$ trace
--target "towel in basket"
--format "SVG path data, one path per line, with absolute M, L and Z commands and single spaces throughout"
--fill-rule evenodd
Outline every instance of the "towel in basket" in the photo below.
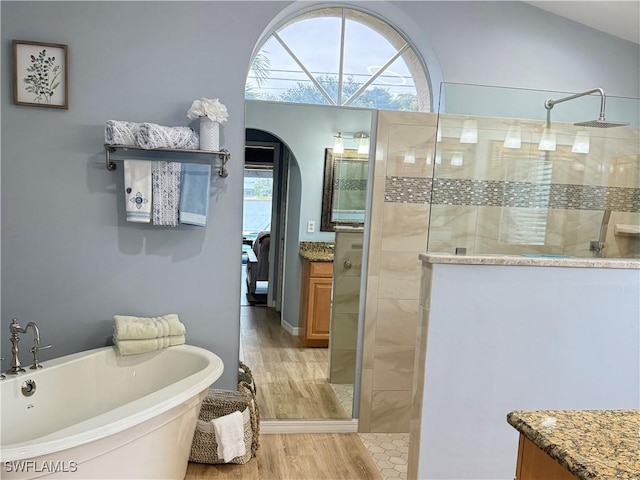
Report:
M 244 441 L 246 449 L 245 455 L 236 457 L 228 463 L 243 464 L 254 458 L 259 447 L 259 413 L 255 398 L 256 392 L 255 383 L 248 367 L 240 361 L 238 391 L 210 389 L 203 401 L 193 440 L 189 461 L 197 463 L 215 464 L 226 463 L 217 454 L 217 444 L 213 426 L 210 420 L 238 411 L 242 413 L 244 430 Z

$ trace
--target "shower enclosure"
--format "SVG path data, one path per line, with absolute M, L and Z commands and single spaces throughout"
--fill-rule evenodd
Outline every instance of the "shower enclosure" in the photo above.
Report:
M 428 251 L 447 253 L 565 256 L 580 257 L 640 257 L 640 146 L 639 123 L 640 100 L 607 96 L 607 120 L 604 116 L 605 101 L 604 92 L 599 89 L 563 97 L 563 92 L 548 92 L 455 84 L 442 84 L 436 140 L 428 149 L 425 162 L 431 165 L 433 174 L 429 182 L 430 204 L 428 238 Z M 571 100 L 551 111 L 554 105 Z

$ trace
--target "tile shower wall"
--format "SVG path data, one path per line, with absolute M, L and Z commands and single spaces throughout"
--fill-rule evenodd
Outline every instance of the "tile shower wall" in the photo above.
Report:
M 640 225 L 640 143 L 638 129 L 592 129 L 590 154 L 572 154 L 571 139 L 576 128 L 558 125 L 558 151 L 546 153 L 538 151 L 539 138 L 533 129 L 523 127 L 522 148 L 515 151 L 503 147 L 506 119 L 477 119 L 481 132 L 478 144 L 461 144 L 459 140 L 463 117 L 440 115 L 442 138 L 435 151 L 437 115 L 424 113 L 380 112 L 378 117 L 365 314 L 359 426 L 361 432 L 409 432 L 419 299 L 420 265 L 418 254 L 427 250 L 427 233 L 429 237 L 428 251 L 453 253 L 456 247 L 466 247 L 468 253 L 509 254 L 532 253 L 558 253 L 590 257 L 589 241 L 597 240 L 604 209 L 613 209 L 606 240 L 605 255 L 613 257 L 640 256 L 640 239 L 614 235 L 615 224 Z M 542 220 L 542 231 L 533 231 L 540 244 L 523 237 L 523 223 L 532 224 Z
M 468 253 L 501 254 L 545 253 L 587 257 L 594 255 L 589 250 L 590 241 L 598 240 L 604 209 L 613 211 L 606 236 L 604 257 L 640 257 L 640 240 L 615 234 L 615 224 L 640 225 L 640 149 L 639 130 L 635 128 L 588 129 L 589 153 L 572 153 L 572 143 L 578 128 L 569 124 L 551 124 L 557 133 L 557 150 L 546 152 L 537 150 L 543 122 L 518 121 L 522 132 L 522 146 L 517 149 L 506 148 L 503 143 L 507 127 L 516 121 L 508 119 L 478 118 L 479 139 L 476 144 L 460 144 L 460 132 L 465 116 L 440 115 L 441 137 L 434 160 L 435 172 L 433 183 L 427 181 L 413 187 L 429 193 L 432 206 L 428 251 L 453 253 L 456 247 L 465 247 Z M 394 186 L 398 183 L 390 179 L 387 185 L 387 201 L 418 201 L 415 195 L 402 197 Z
M 428 151 L 435 143 L 437 114 L 395 112 L 379 112 L 378 119 L 368 264 L 367 292 L 364 323 L 363 366 L 361 382 L 359 428 L 361 432 L 408 432 L 411 412 L 418 309 L 420 269 L 418 254 L 426 251 L 430 193 L 423 188 L 432 175 L 432 166 L 426 162 Z

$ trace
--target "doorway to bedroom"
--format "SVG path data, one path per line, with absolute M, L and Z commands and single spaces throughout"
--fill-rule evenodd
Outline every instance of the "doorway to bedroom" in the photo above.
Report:
M 244 183 L 243 190 L 243 228 L 241 305 L 269 305 L 269 266 L 271 262 L 270 253 L 271 248 L 272 218 L 278 209 L 274 202 L 274 157 L 278 150 L 277 146 L 265 144 L 246 144 L 245 149 Z

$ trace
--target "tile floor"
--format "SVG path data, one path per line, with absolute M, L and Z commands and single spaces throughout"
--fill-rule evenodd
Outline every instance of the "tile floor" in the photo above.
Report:
M 406 480 L 407 476 L 407 467 L 409 443 L 409 433 L 359 433 L 360 438 L 368 452 L 372 457 L 375 464 L 382 477 L 383 480 L 399 479 Z
M 348 417 L 352 417 L 353 395 L 353 384 L 330 384 L 333 391 L 338 399 L 340 404 L 346 413 Z

